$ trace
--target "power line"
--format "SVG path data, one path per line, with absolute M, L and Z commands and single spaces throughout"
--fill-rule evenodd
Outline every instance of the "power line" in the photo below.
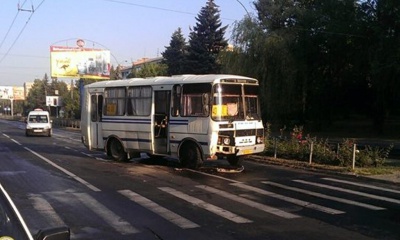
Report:
M 11 45 L 4 55 L 0 60 L 0 63 L 4 62 L 3 61 L 8 55 L 11 50 L 14 46 L 25 29 L 31 18 L 35 12 L 32 4 L 32 10 L 30 15 L 24 26 L 19 33 L 16 38 Z M 42 1 L 38 6 L 36 9 L 37 10 L 42 5 L 45 0 L 42 0 Z M 19 10 L 20 12 L 20 9 Z
M 172 9 L 164 8 L 153 6 L 139 4 L 127 2 L 119 0 L 102 0 L 105 1 L 120 4 L 122 4 L 139 7 L 151 9 L 165 11 L 177 13 L 185 14 L 189 15 L 196 16 L 199 15 L 194 13 L 184 11 L 176 10 Z M 235 21 L 234 19 L 224 18 L 220 18 L 223 19 L 231 21 Z M 242 3 L 238 1 L 243 7 L 244 7 Z M 245 9 L 246 11 L 247 13 L 247 9 Z
M 18 11 L 13 20 L 9 28 L 8 28 L 7 32 L 2 41 L 0 44 L 0 50 L 5 41 L 8 36 L 8 35 L 10 32 L 10 31 L 12 28 L 15 22 L 15 20 L 16 20 L 19 13 L 19 11 Z
M 185 14 L 192 15 L 198 15 L 193 13 L 182 11 L 176 10 L 151 6 L 139 4 L 131 3 L 123 1 L 115 0 L 103 0 L 106 1 L 121 4 L 129 5 L 134 6 L 145 8 L 159 10 L 172 12 Z

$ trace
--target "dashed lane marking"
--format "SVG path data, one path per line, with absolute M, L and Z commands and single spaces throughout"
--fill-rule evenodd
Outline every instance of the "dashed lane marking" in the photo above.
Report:
M 79 182 L 86 186 L 92 190 L 97 192 L 101 190 L 89 183 L 83 179 L 77 176 L 71 172 L 60 166 L 56 164 L 50 160 L 41 155 L 34 151 L 26 147 L 23 148 L 25 149 L 38 157 L 49 164 L 66 174 L 74 179 Z

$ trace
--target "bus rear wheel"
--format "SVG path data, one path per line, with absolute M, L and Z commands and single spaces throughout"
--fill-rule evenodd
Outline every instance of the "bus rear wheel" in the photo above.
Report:
M 179 158 L 182 166 L 183 167 L 191 169 L 198 169 L 202 164 L 203 163 L 200 150 L 196 144 L 192 143 L 188 143 L 181 147 L 180 156 Z
M 241 165 L 243 161 L 243 157 L 238 156 L 234 155 L 230 156 L 229 157 L 228 155 L 227 160 L 231 166 L 239 166 Z
M 122 145 L 119 140 L 113 139 L 110 143 L 109 150 L 111 157 L 117 161 L 125 162 L 128 160 L 127 155 L 127 154 L 124 150 L 123 146 Z

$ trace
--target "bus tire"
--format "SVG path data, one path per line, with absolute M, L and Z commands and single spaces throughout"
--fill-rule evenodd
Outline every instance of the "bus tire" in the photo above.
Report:
M 239 166 L 241 165 L 243 161 L 243 157 L 238 156 L 234 155 L 230 155 L 232 156 L 227 156 L 227 160 L 231 166 Z
M 186 144 L 185 144 L 181 147 L 179 159 L 182 166 L 183 167 L 191 169 L 197 169 L 201 166 L 203 162 L 201 157 L 201 153 L 199 148 L 196 144 L 192 143 L 188 143 Z
M 112 158 L 116 160 L 116 161 L 125 162 L 128 160 L 127 155 L 127 154 L 124 150 L 123 146 L 122 145 L 119 140 L 114 139 L 112 140 L 111 140 L 109 148 L 111 150 L 109 151 Z

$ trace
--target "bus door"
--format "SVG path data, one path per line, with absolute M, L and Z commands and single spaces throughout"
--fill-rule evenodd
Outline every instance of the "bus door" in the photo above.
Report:
M 154 91 L 155 103 L 155 113 L 153 117 L 153 122 L 154 130 L 153 128 L 154 149 L 154 153 L 159 154 L 167 154 L 169 151 L 169 121 L 170 99 L 171 91 L 161 90 L 163 91 Z
M 103 95 L 98 93 L 93 93 L 95 94 L 91 94 L 90 101 L 91 106 L 90 119 L 90 127 L 91 131 L 90 134 L 91 144 L 90 144 L 92 149 L 104 149 L 104 143 L 102 131 L 102 121 L 101 123 L 103 104 Z

